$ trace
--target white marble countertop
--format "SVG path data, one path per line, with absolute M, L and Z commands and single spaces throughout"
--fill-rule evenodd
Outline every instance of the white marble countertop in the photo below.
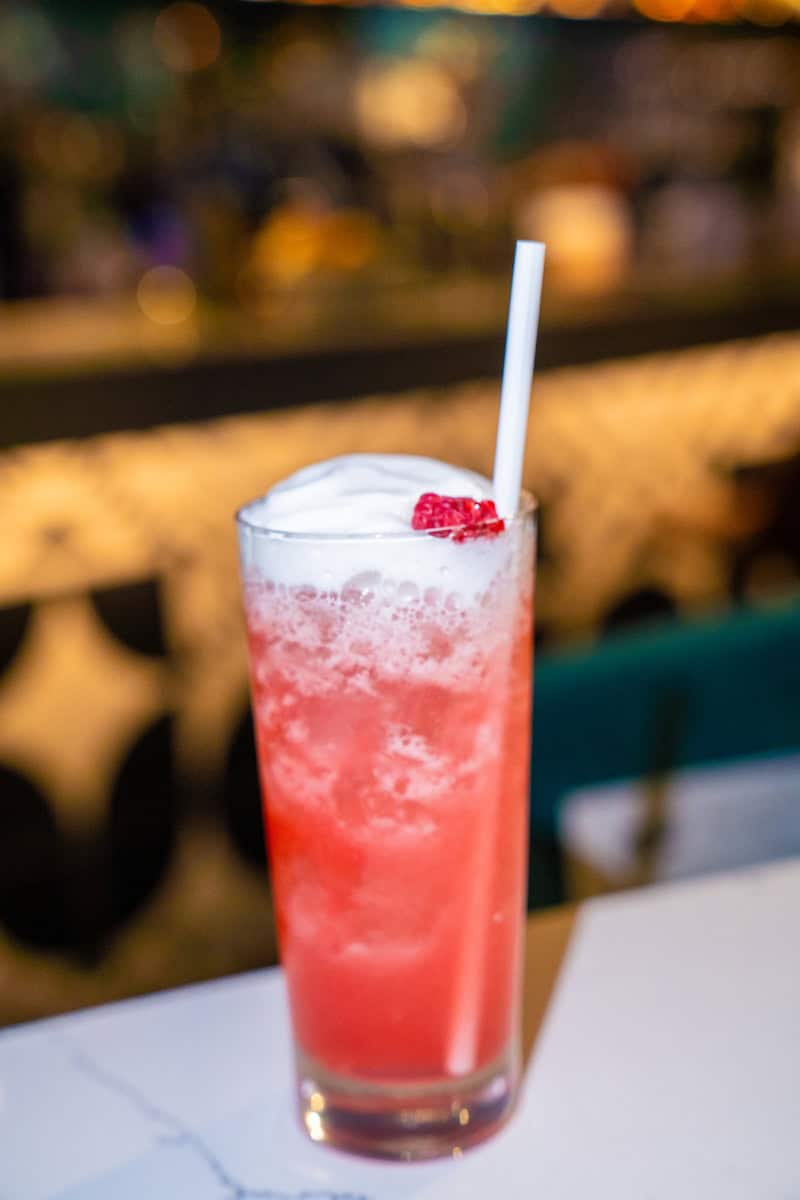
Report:
M 0 1200 L 101 1200 L 182 1200 L 348 1200 L 409 1196 L 437 1178 L 452 1164 L 395 1166 L 361 1160 L 309 1143 L 294 1115 L 288 1017 L 281 971 L 271 969 L 18 1027 L 0 1034 Z
M 292 1106 L 290 1042 L 282 974 L 275 969 L 0 1031 L 0 1200 L 384 1200 L 415 1198 L 583 1200 L 586 1195 L 628 1200 L 800 1200 L 800 859 L 764 868 L 621 895 L 584 906 L 529 1073 L 520 1111 L 505 1132 L 457 1162 L 393 1165 L 357 1159 L 308 1142 L 296 1123 Z

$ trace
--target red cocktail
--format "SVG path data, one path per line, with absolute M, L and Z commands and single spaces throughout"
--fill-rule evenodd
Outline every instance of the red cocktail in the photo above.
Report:
M 311 1135 L 349 1148 L 392 1156 L 426 1156 L 478 1141 L 501 1121 L 512 1101 L 517 1069 L 517 1011 L 527 855 L 528 767 L 532 650 L 533 518 L 530 506 L 488 543 L 434 544 L 428 533 L 339 539 L 270 532 L 243 513 L 240 522 L 255 723 L 281 955 L 288 983 L 305 1123 Z M 318 567 L 352 553 L 374 567 L 342 581 Z

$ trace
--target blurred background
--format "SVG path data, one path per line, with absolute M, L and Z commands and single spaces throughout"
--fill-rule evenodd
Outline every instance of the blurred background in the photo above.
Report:
M 791 0 L 468 0 L 453 6 L 132 0 L 6 0 L 0 7 L 0 969 L 0 1024 L 275 961 L 250 718 L 232 514 L 237 506 L 306 462 L 356 449 L 427 453 L 490 473 L 514 238 L 544 239 L 549 255 L 525 481 L 541 499 L 530 906 L 800 853 L 800 335 L 800 8 Z

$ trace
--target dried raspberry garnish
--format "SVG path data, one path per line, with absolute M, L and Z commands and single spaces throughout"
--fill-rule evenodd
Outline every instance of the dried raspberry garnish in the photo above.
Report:
M 504 530 L 506 524 L 498 515 L 493 500 L 475 500 L 471 498 L 442 496 L 434 493 L 423 493 L 416 503 L 412 518 L 412 529 L 417 530 L 430 530 L 434 536 L 449 537 L 458 542 L 485 536 L 495 536 Z

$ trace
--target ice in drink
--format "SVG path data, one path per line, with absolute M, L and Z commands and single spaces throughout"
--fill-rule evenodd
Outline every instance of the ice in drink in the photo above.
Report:
M 286 974 L 301 1080 L 307 1095 L 318 1096 L 315 1129 L 335 1142 L 380 1153 L 434 1153 L 476 1139 L 501 1119 L 513 1095 L 522 924 L 526 873 L 533 563 L 532 514 L 464 538 L 456 531 L 414 532 L 411 519 L 420 494 L 487 499 L 489 481 L 434 461 L 402 456 L 351 456 L 303 471 L 242 512 L 240 524 L 256 735 L 282 961 Z M 423 1106 L 429 1115 L 418 1130 L 407 1117 Z

